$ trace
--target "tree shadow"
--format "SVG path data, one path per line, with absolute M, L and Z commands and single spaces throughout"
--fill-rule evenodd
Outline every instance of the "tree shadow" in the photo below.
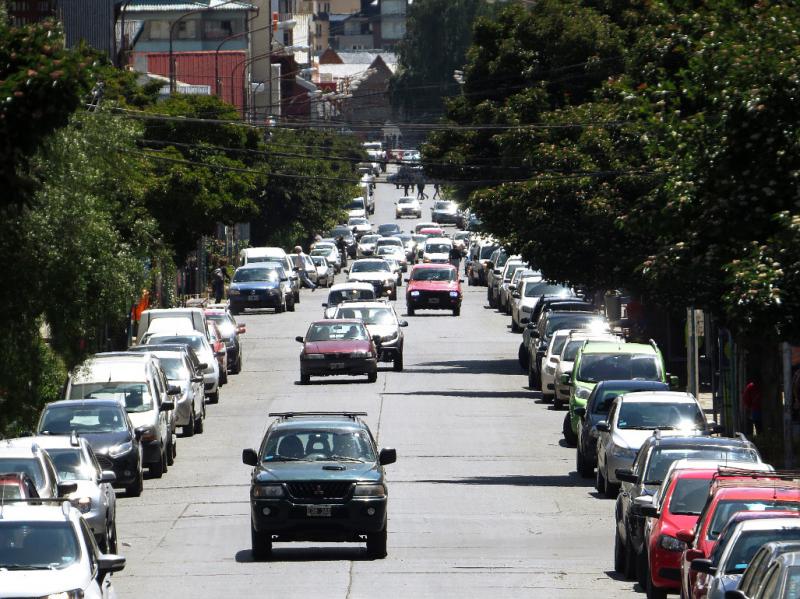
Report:
M 516 391 L 479 391 L 453 390 L 451 391 L 441 391 L 431 392 L 425 391 L 403 392 L 387 392 L 382 394 L 388 396 L 431 396 L 454 397 L 495 399 L 510 398 L 530 398 L 530 392 L 524 390 Z
M 461 360 L 426 362 L 407 368 L 408 372 L 432 374 L 500 374 L 504 375 L 519 374 L 518 360 L 509 358 L 492 360 Z
M 300 381 L 294 381 L 294 385 L 308 387 L 326 385 L 342 385 L 365 384 L 374 384 L 367 380 L 360 378 L 356 379 L 354 378 L 349 380 L 335 379 L 331 379 L 328 377 L 320 377 L 316 379 L 312 379 L 309 383 L 303 383 Z M 353 375 L 361 377 L 363 375 Z
M 563 475 L 514 475 L 480 476 L 449 479 L 426 479 L 415 481 L 419 483 L 463 485 L 498 486 L 541 487 L 586 487 L 590 485 L 590 481 L 581 477 L 574 471 Z

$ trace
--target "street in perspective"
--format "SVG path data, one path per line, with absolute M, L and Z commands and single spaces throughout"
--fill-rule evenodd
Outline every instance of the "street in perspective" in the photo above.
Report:
M 78 8 L 72 2 L 0 2 L 0 251 L 6 258 L 0 359 L 0 599 L 107 599 L 148 597 L 443 597 L 800 599 L 800 253 L 800 188 L 789 183 L 800 171 L 797 110 L 800 12 L 788 2 L 672 3 L 500 0 L 250 0 L 107 0 Z

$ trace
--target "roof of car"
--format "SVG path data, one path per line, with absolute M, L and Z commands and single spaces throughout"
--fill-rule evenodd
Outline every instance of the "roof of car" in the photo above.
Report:
M 321 319 L 321 320 L 312 321 L 311 325 L 328 324 L 334 324 L 338 325 L 347 324 L 363 324 L 363 321 L 360 319 Z
M 659 381 L 619 380 L 607 380 L 598 382 L 596 388 L 601 389 L 604 387 L 611 387 L 623 389 L 630 388 L 651 388 L 654 390 L 658 390 L 662 389 L 666 390 L 670 387 L 667 383 Z
M 663 391 L 655 390 L 657 391 L 637 391 L 620 395 L 620 401 L 628 402 L 647 403 L 696 403 L 696 400 L 692 394 L 685 392 L 681 392 L 665 390 Z
M 737 526 L 740 530 L 745 531 L 770 530 L 782 527 L 787 528 L 796 528 L 800 527 L 800 513 L 775 511 L 766 512 L 752 511 L 744 511 L 733 514 L 730 518 L 726 527 Z
M 612 353 L 617 354 L 656 354 L 655 348 L 648 344 L 619 342 L 590 341 L 585 344 L 582 350 L 583 354 L 608 354 Z
M 335 284 L 330 288 L 330 292 L 350 289 L 367 290 L 374 291 L 374 287 L 370 283 L 356 282 L 347 282 L 345 283 L 341 283 Z
M 73 444 L 73 437 L 69 435 L 36 435 L 28 438 L 46 450 L 55 449 L 79 449 L 81 445 L 87 443 L 85 438 L 78 436 L 74 437 L 75 444 Z
M 57 522 L 76 521 L 80 516 L 80 512 L 75 508 L 70 505 L 69 501 L 57 502 L 48 502 L 41 503 L 39 502 L 34 503 L 16 502 L 5 503 L 1 508 L 2 520 L 7 521 L 38 521 Z
M 88 360 L 93 361 L 108 359 L 128 359 L 138 361 L 143 361 L 148 358 L 139 351 L 118 351 L 116 352 L 105 352 L 92 355 Z
M 447 237 L 429 237 L 426 243 L 452 243 L 451 239 Z
M 745 439 L 737 437 L 725 437 L 698 435 L 676 436 L 667 436 L 659 438 L 653 434 L 645 443 L 649 442 L 654 443 L 657 441 L 660 448 L 693 448 L 716 447 L 747 448 L 752 448 L 752 444 Z
M 433 263 L 424 263 L 420 264 L 416 264 L 412 267 L 412 271 L 417 269 L 421 270 L 426 269 L 451 269 L 455 270 L 455 268 L 452 264 L 446 263 L 439 264 Z
M 275 269 L 283 267 L 280 262 L 276 260 L 277 261 L 263 261 L 249 262 L 246 264 L 240 266 L 235 270 L 244 270 L 260 268 L 268 268 Z M 280 257 L 282 261 L 282 257 L 288 257 L 288 254 Z
M 346 301 L 336 306 L 337 310 L 345 308 L 362 308 L 366 307 L 371 308 L 380 308 L 391 309 L 392 307 L 386 300 L 385 298 L 377 298 L 373 300 Z M 336 319 L 338 323 L 346 319 Z
M 0 457 L 8 457 L 13 456 L 19 458 L 30 457 L 34 457 L 40 448 L 38 444 L 30 437 L 24 437 L 20 438 L 5 439 L 0 441 Z
M 122 408 L 123 406 L 121 400 L 113 399 L 65 399 L 52 402 L 46 404 L 45 409 L 52 407 L 98 407 L 96 406 L 117 407 Z
M 364 258 L 353 261 L 353 264 L 363 263 L 378 262 L 384 262 L 386 261 L 382 258 Z

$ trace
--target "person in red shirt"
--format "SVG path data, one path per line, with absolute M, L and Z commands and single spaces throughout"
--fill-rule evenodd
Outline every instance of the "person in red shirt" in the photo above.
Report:
M 745 387 L 742 396 L 742 404 L 747 422 L 747 430 L 749 434 L 752 430 L 757 435 L 761 433 L 762 427 L 762 393 L 760 383 L 757 376 L 753 376 Z

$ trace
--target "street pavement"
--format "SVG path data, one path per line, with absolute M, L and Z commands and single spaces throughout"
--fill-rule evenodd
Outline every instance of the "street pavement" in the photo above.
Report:
M 395 308 L 410 324 L 405 330 L 405 372 L 392 372 L 390 363 L 382 366 L 376 383 L 367 383 L 365 377 L 314 379 L 308 387 L 299 385 L 299 344 L 293 339 L 320 317 L 327 292 L 305 290 L 295 313 L 249 313 L 237 319 L 246 325 L 243 371 L 222 388 L 220 404 L 210 405 L 204 434 L 179 439 L 177 462 L 161 480 L 147 480 L 141 498 L 120 497 L 118 511 L 119 551 L 128 558 L 126 569 L 113 577 L 120 598 L 161 597 L 226 597 L 263 596 L 289 598 L 446 597 L 620 598 L 639 595 L 634 583 L 619 580 L 613 573 L 613 501 L 597 498 L 591 482 L 576 475 L 573 450 L 562 446 L 560 431 L 564 412 L 553 410 L 530 391 L 516 360 L 520 336 L 510 332 L 509 318 L 485 307 L 485 287 L 467 287 L 460 317 L 429 310 L 405 317 L 404 285 Z M 396 447 L 399 461 L 387 467 L 389 486 L 388 557 L 370 560 L 362 544 L 275 544 L 273 561 L 256 563 L 251 560 L 248 497 L 250 468 L 241 464 L 241 449 L 258 446 L 271 412 L 283 410 L 363 410 L 380 446 Z M 373 225 L 394 221 L 393 200 L 403 194 L 392 186 L 380 183 Z M 423 219 L 428 220 L 431 200 L 424 201 Z M 404 220 L 400 227 L 407 230 L 419 221 Z

